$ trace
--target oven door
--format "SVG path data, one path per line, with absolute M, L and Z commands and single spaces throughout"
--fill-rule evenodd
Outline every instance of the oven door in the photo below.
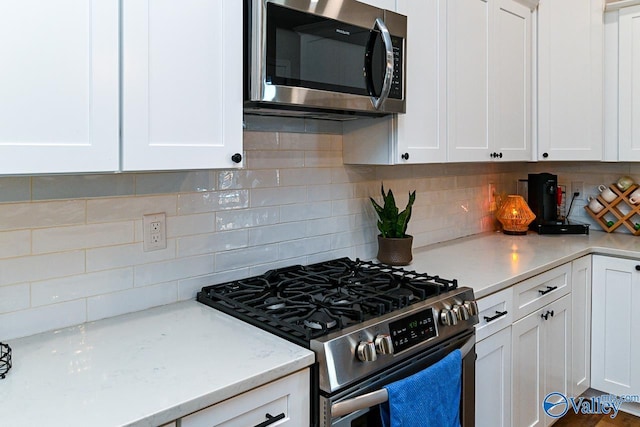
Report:
M 462 353 L 462 382 L 460 417 L 461 427 L 473 427 L 475 415 L 475 330 L 460 335 L 437 346 L 428 349 L 412 358 L 401 363 L 365 381 L 330 396 L 320 396 L 320 426 L 347 427 L 376 427 L 381 425 L 379 405 L 387 400 L 387 394 L 384 386 L 412 375 L 436 363 L 452 351 L 459 348 Z

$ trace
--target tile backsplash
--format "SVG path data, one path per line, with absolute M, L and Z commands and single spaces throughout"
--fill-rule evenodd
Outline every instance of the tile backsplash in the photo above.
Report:
M 192 298 L 203 285 L 259 274 L 274 267 L 310 263 L 342 256 L 373 258 L 377 250 L 375 216 L 368 197 L 379 197 L 381 182 L 393 190 L 402 208 L 410 190 L 418 191 L 409 231 L 414 237 L 415 247 L 494 230 L 495 224 L 491 211 L 490 183 L 500 192 L 515 192 L 517 178 L 526 178 L 526 171 L 554 171 L 562 181 L 581 180 L 592 193 L 598 184 L 615 181 L 620 174 L 640 175 L 640 168 L 630 164 L 514 163 L 441 164 L 406 166 L 343 166 L 341 134 L 312 126 L 299 127 L 294 120 L 286 129 L 268 129 L 268 122 L 256 130 L 245 130 L 246 169 L 152 173 L 64 176 L 0 177 L 0 340 L 6 340 Z M 165 212 L 167 216 L 167 249 L 151 252 L 142 252 L 142 214 Z M 574 211 L 586 222 L 581 203 L 574 205 Z

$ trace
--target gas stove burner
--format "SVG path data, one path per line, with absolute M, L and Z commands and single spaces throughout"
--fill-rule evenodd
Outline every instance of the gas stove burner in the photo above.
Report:
M 204 287 L 198 294 L 198 300 L 303 345 L 307 345 L 311 340 L 379 317 L 419 303 L 457 289 L 457 281 L 368 261 L 340 258 L 306 266 L 296 265 L 271 270 L 261 275 Z
M 327 314 L 320 311 L 316 311 L 303 321 L 304 325 L 309 328 L 317 330 L 332 329 L 337 325 L 337 320 L 333 319 Z
M 282 300 L 280 298 L 274 297 L 269 297 L 264 300 L 265 308 L 267 310 L 272 311 L 279 310 L 286 307 L 286 303 Z
M 398 298 L 405 298 L 409 301 L 415 299 L 415 295 L 413 293 L 410 289 L 402 288 L 395 288 L 397 289 L 393 289 L 387 293 L 389 295 Z

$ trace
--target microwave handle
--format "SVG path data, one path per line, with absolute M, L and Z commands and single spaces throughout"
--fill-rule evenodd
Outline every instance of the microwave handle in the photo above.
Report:
M 376 110 L 380 108 L 389 95 L 393 78 L 394 66 L 394 57 L 393 46 L 390 33 L 387 27 L 382 19 L 377 18 L 374 25 L 373 29 L 379 29 L 381 35 L 384 43 L 386 55 L 386 62 L 385 75 L 383 80 L 383 84 L 380 95 L 377 98 L 373 92 L 372 71 L 372 65 L 373 48 L 375 37 L 375 33 L 371 34 L 369 41 L 367 45 L 365 60 L 365 73 L 367 77 L 367 83 L 373 106 Z

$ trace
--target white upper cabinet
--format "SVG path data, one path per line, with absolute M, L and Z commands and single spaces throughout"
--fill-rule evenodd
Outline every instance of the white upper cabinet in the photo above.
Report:
M 231 160 L 233 155 L 242 153 L 242 1 L 160 0 L 130 0 L 123 3 L 122 22 L 123 33 L 122 116 L 122 169 L 126 171 L 217 168 L 236 167 L 242 165 Z
M 446 161 L 446 41 L 445 37 L 446 19 L 446 2 L 442 0 L 419 1 L 411 0 L 398 0 L 398 12 L 408 16 L 407 70 L 406 75 L 407 93 L 406 114 L 399 114 L 398 118 L 396 163 L 425 163 Z
M 640 6 L 619 9 L 619 41 L 618 100 L 619 104 L 618 115 L 619 161 L 640 161 Z
M 114 171 L 118 170 L 119 106 L 118 70 L 119 2 L 115 0 L 21 0 L 0 2 L 0 135 L 0 174 L 56 173 Z
M 501 160 L 506 161 L 516 161 L 531 160 L 532 62 L 532 4 L 524 5 L 522 1 L 508 0 L 467 0 L 449 2 L 447 39 L 448 59 L 448 160 L 454 162 Z
M 531 127 L 532 119 L 532 12 L 530 8 L 514 0 L 496 0 L 495 20 L 490 67 L 493 116 L 493 151 L 498 155 L 498 159 L 510 161 L 521 161 L 532 160 L 531 143 L 532 131 Z
M 538 9 L 538 160 L 601 160 L 603 156 L 603 0 L 541 0 Z
M 448 85 L 447 120 L 449 160 L 454 162 L 461 161 L 490 161 L 490 145 L 489 124 L 491 119 L 489 105 L 489 32 L 493 23 L 490 3 L 486 0 L 461 0 L 448 2 L 447 48 L 448 52 Z

